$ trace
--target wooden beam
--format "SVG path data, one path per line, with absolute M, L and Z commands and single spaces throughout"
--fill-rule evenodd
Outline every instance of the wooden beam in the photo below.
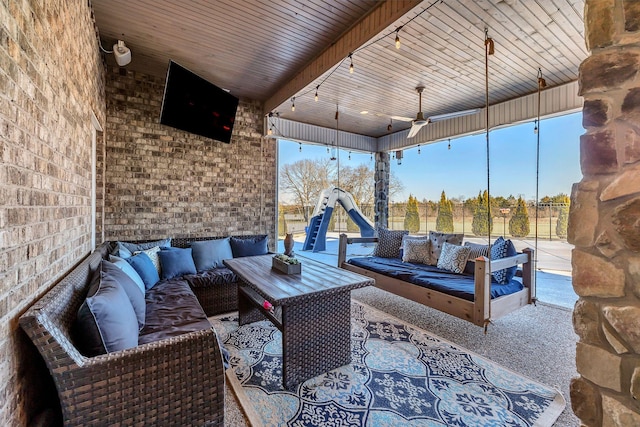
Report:
M 293 96 L 324 73 L 329 70 L 358 48 L 362 46 L 412 9 L 422 2 L 422 0 L 387 0 L 381 3 L 374 9 L 346 31 L 333 43 L 309 63 L 300 70 L 286 83 L 269 96 L 263 105 L 263 111 L 265 115 Z

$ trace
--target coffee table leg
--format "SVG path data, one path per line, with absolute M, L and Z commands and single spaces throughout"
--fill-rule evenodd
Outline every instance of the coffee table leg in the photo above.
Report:
M 266 320 L 265 316 L 261 313 L 260 309 L 243 293 L 239 286 L 238 291 L 238 313 L 239 325 L 242 325 L 259 321 Z
M 350 305 L 350 290 L 318 299 L 305 299 L 299 303 L 284 306 L 282 311 L 283 327 L 283 384 L 286 389 L 292 390 L 301 382 L 351 362 Z

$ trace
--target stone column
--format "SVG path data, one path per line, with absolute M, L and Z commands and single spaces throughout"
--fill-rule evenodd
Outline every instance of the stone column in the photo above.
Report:
M 591 54 L 580 66 L 580 94 L 584 97 L 583 122 L 586 132 L 580 139 L 580 154 L 583 179 L 572 187 L 568 240 L 575 245 L 572 258 L 574 288 L 579 297 L 574 312 L 574 328 L 579 337 L 576 354 L 576 365 L 580 375 L 571 383 L 571 403 L 574 411 L 585 426 L 604 426 L 619 427 L 640 424 L 640 2 L 626 0 L 587 0 L 585 7 L 586 42 Z
M 374 174 L 375 186 L 375 228 L 387 228 L 388 224 L 388 198 L 389 190 L 390 168 L 390 157 L 388 152 L 377 152 L 375 155 L 375 170 Z

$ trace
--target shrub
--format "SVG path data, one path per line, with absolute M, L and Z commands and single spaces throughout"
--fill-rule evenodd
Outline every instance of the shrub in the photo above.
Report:
M 420 225 L 420 220 L 419 216 L 417 199 L 410 194 L 409 199 L 407 203 L 404 221 L 404 229 L 409 231 L 411 233 L 415 233 L 419 231 Z
M 472 232 L 477 236 L 485 236 L 489 235 L 493 228 L 493 218 L 489 216 L 488 197 L 488 191 L 479 192 L 476 206 L 474 212 L 472 224 Z
M 440 201 L 438 207 L 438 213 L 436 221 L 436 231 L 448 233 L 453 233 L 454 229 L 453 222 L 453 207 L 451 201 L 447 200 L 446 196 L 444 191 L 442 191 Z
M 522 198 L 523 197 L 519 197 L 516 204 L 515 210 L 512 217 L 509 221 L 509 231 L 512 237 L 526 237 L 530 232 L 530 225 L 528 211 L 526 204 Z

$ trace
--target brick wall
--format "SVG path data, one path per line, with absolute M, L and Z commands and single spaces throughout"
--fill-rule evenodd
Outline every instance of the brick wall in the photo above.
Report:
M 44 411 L 57 406 L 55 390 L 41 359 L 16 322 L 20 314 L 79 260 L 90 251 L 91 231 L 91 191 L 92 111 L 100 122 L 104 122 L 104 72 L 91 10 L 86 1 L 49 0 L 43 1 L 14 0 L 0 2 L 0 376 L 0 425 L 37 425 Z
M 104 227 L 106 240 L 152 239 L 166 237 L 221 236 L 235 234 L 269 234 L 272 243 L 275 229 L 276 147 L 273 141 L 262 138 L 262 117 L 259 103 L 241 99 L 236 118 L 231 143 L 227 144 L 192 134 L 159 124 L 159 120 L 165 79 L 129 71 L 123 75 L 115 68 L 108 73 L 106 90 L 107 104 L 106 148 L 104 160 L 105 181 L 104 204 Z
M 640 2 L 617 0 L 587 0 L 585 9 L 586 41 L 591 54 L 580 67 L 580 93 L 584 96 L 583 125 L 587 131 L 581 138 L 581 166 L 584 178 L 573 187 L 569 227 L 569 241 L 575 245 L 572 258 L 574 288 L 579 297 L 574 312 L 574 327 L 580 338 L 576 350 L 576 365 L 580 376 L 571 382 L 571 398 L 573 410 L 585 426 L 623 427 L 640 425 L 640 228 L 638 224 L 640 211 Z

